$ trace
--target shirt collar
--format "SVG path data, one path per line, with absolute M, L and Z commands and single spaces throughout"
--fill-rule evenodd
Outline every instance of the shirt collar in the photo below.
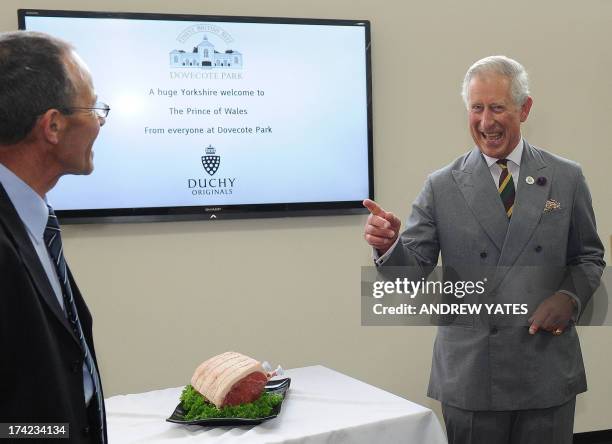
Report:
M 523 148 L 523 139 L 521 138 L 516 146 L 510 154 L 505 158 L 514 163 L 518 166 L 520 166 L 522 156 Z M 482 153 L 486 161 L 489 168 L 499 160 L 499 159 L 492 157 L 486 155 L 486 154 Z
M 37 242 L 42 242 L 44 231 L 47 223 L 49 211 L 45 200 L 38 195 L 32 188 L 10 170 L 0 163 L 0 181 L 23 223 L 33 239 Z

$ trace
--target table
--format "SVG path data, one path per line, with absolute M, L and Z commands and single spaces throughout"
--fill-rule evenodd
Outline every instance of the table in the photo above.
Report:
M 331 443 L 371 444 L 376 443 L 404 443 L 447 444 L 445 436 L 435 414 L 429 409 L 320 365 L 288 370 L 284 376 L 291 377 L 291 385 L 278 417 L 256 426 L 226 427 L 215 427 L 186 426 L 165 422 L 178 404 L 182 387 L 171 388 L 136 394 L 114 396 L 106 399 L 109 442 L 114 444 L 127 443 L 186 443 L 246 443 L 250 444 L 287 442 L 308 444 Z

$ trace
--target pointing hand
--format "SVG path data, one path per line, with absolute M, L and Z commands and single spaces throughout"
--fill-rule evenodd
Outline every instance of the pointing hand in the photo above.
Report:
M 387 252 L 394 243 L 398 237 L 401 225 L 401 221 L 392 212 L 387 212 L 383 209 L 374 201 L 367 199 L 362 203 L 371 213 L 368 218 L 365 226 L 364 237 L 367 243 L 378 251 L 381 255 Z

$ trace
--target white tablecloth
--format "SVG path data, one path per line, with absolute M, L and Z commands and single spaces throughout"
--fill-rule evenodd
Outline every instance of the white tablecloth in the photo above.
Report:
M 429 409 L 322 366 L 310 366 L 286 371 L 286 376 L 291 377 L 291 385 L 282 406 L 281 414 L 276 418 L 255 426 L 226 427 L 185 426 L 164 421 L 174 410 L 179 401 L 181 387 L 136 394 L 114 396 L 106 400 L 109 440 L 110 444 L 131 443 L 246 443 L 250 444 L 269 443 L 348 443 L 353 444 L 394 443 L 443 444 L 447 442 L 435 414 Z

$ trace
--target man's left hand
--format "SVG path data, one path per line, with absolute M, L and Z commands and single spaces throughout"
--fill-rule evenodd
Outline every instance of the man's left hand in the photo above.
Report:
M 557 292 L 543 301 L 537 308 L 528 321 L 531 325 L 528 332 L 533 335 L 540 329 L 551 332 L 557 330 L 562 332 L 567 326 L 574 312 L 575 305 L 570 296 L 564 293 Z

